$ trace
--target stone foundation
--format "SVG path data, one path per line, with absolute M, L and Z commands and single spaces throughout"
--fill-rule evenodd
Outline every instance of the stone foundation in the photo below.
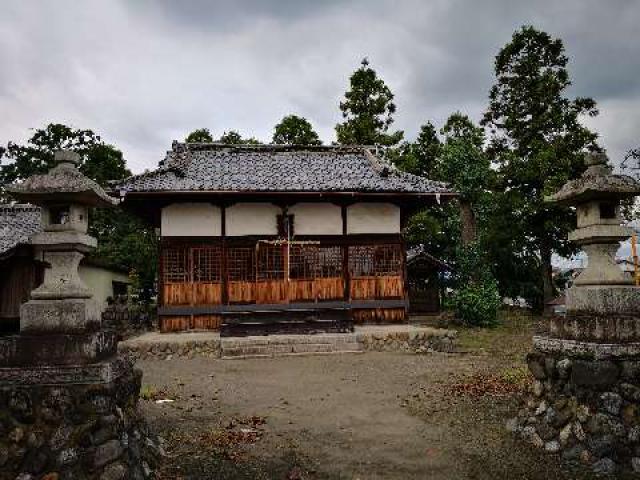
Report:
M 357 340 L 362 345 L 363 350 L 374 351 L 382 351 L 416 353 L 441 352 L 449 352 L 454 351 L 456 332 L 451 330 L 431 329 L 425 328 L 407 331 L 389 332 L 382 331 L 362 332 L 357 333 Z
M 150 478 L 153 467 L 163 452 L 157 441 L 150 435 L 137 407 L 142 373 L 123 360 L 116 360 L 119 369 L 116 377 L 100 383 L 77 383 L 82 377 L 85 366 L 77 367 L 75 376 L 62 373 L 58 380 L 65 377 L 76 381 L 53 384 L 53 377 L 32 375 L 21 384 L 9 383 L 10 374 L 3 376 L 4 380 L 0 385 L 0 480 L 60 479 L 83 479 L 117 480 Z M 46 367 L 50 375 L 59 367 Z M 60 367 L 67 370 L 72 367 Z M 6 373 L 10 369 L 1 369 Z
M 134 338 L 129 341 L 124 341 L 119 344 L 119 351 L 127 355 L 136 360 L 143 359 L 170 360 L 175 358 L 192 359 L 196 357 L 215 358 L 221 358 L 221 343 L 219 338 L 215 340 L 205 340 L 201 341 L 195 340 L 183 341 L 175 340 L 140 342 Z
M 597 473 L 610 474 L 625 470 L 640 472 L 640 357 L 619 351 L 614 345 L 590 344 L 541 337 L 535 339 L 535 351 L 527 356 L 528 366 L 535 379 L 518 416 L 508 422 L 508 427 L 532 445 L 550 452 L 560 454 L 565 461 L 576 462 L 589 466 Z
M 450 352 L 455 348 L 456 331 L 426 327 L 411 327 L 406 326 L 382 326 L 356 327 L 355 333 L 340 334 L 280 335 L 241 337 L 234 338 L 226 337 L 221 341 L 220 337 L 213 338 L 213 333 L 184 333 L 168 334 L 150 333 L 118 343 L 119 351 L 135 359 L 149 359 L 168 360 L 176 358 L 189 359 L 197 357 L 218 358 L 229 355 L 223 352 L 223 341 L 227 349 L 235 346 L 234 342 L 245 347 L 258 347 L 262 356 L 278 356 L 287 354 L 314 353 L 327 353 L 344 351 L 346 346 L 346 351 L 378 351 L 411 353 Z M 295 349 L 292 344 L 313 345 L 324 345 L 327 349 Z M 271 350 L 263 348 L 267 345 L 273 345 Z M 251 350 L 250 354 L 256 354 L 257 350 Z M 287 343 L 288 348 L 280 346 Z

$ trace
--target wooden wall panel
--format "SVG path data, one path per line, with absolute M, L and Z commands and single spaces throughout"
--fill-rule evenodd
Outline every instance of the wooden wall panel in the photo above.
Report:
M 39 285 L 38 278 L 38 272 L 42 267 L 37 266 L 31 257 L 20 257 L 16 256 L 8 259 L 0 263 L 0 318 L 19 318 L 20 306 L 28 300 L 31 291 Z
M 163 333 L 180 331 L 189 330 L 190 324 L 191 316 L 163 316 L 160 320 L 160 331 Z
M 222 283 L 209 283 L 199 282 L 193 284 L 193 305 L 220 305 L 222 302 Z
M 164 305 L 192 305 L 192 295 L 193 291 L 191 283 L 164 283 L 163 288 L 163 295 Z
M 289 302 L 294 302 L 315 301 L 316 297 L 315 292 L 315 282 L 312 280 L 289 280 L 288 298 Z
M 401 308 L 386 309 L 382 308 L 376 309 L 358 309 L 353 311 L 353 319 L 355 324 L 372 323 L 400 323 L 406 321 L 406 314 L 405 309 Z
M 398 275 L 396 276 L 382 276 L 377 278 L 376 283 L 376 296 L 378 299 L 395 298 L 404 298 L 404 284 L 402 276 Z
M 255 292 L 255 283 L 246 281 L 231 281 L 227 283 L 228 293 L 228 298 L 230 303 L 238 303 L 242 304 L 251 303 L 255 303 L 256 299 Z
M 357 278 L 351 278 L 350 285 L 350 298 L 354 300 L 364 300 L 375 299 L 376 297 L 377 277 L 359 277 Z
M 195 330 L 217 330 L 221 327 L 222 323 L 222 317 L 218 315 L 194 315 L 192 321 L 191 328 Z
M 319 278 L 314 281 L 315 296 L 319 301 L 326 300 L 336 300 L 344 298 L 344 280 L 341 278 Z
M 282 280 L 265 280 L 256 282 L 256 303 L 261 304 L 273 304 L 288 303 L 288 286 L 286 281 Z

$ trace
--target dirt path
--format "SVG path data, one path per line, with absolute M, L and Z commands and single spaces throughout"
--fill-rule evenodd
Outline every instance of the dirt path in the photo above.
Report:
M 504 429 L 504 422 L 517 406 L 513 396 L 478 395 L 477 389 L 495 382 L 506 389 L 525 380 L 521 356 L 529 333 L 506 328 L 497 331 L 463 334 L 460 345 L 468 353 L 418 355 L 375 353 L 232 361 L 201 359 L 139 362 L 144 372 L 145 396 L 153 398 L 142 402 L 146 414 L 168 442 L 170 455 L 163 478 L 276 478 L 293 480 L 310 478 L 411 479 L 457 479 L 468 478 L 507 479 L 580 478 L 581 473 L 561 469 L 553 457 L 544 456 L 513 440 Z M 158 404 L 154 400 L 171 397 L 175 402 Z M 470 388 L 471 395 L 452 395 Z

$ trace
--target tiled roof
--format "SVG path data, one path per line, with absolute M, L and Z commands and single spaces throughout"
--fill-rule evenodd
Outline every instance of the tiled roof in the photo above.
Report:
M 0 204 L 0 255 L 5 253 L 14 248 L 20 244 L 28 243 L 30 237 L 34 234 L 41 230 L 41 215 L 40 208 L 35 206 L 22 204 L 14 205 L 7 205 Z
M 256 192 L 389 192 L 419 194 L 429 194 L 452 193 L 447 184 L 402 172 L 389 163 L 377 157 L 364 147 L 306 146 L 235 146 L 216 144 L 186 144 L 174 142 L 173 147 L 157 170 L 128 178 L 117 186 L 123 192 L 180 191 Z

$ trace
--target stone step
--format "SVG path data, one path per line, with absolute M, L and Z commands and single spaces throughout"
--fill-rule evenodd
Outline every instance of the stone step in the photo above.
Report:
M 258 358 L 293 355 L 345 353 L 355 353 L 363 351 L 361 344 L 357 342 L 355 335 L 338 335 L 330 337 L 312 338 L 296 336 L 275 338 L 271 337 L 246 337 L 239 339 L 224 339 L 221 343 L 221 355 L 223 359 L 238 358 Z
M 221 339 L 221 348 L 233 348 L 242 347 L 248 345 L 282 345 L 305 344 L 322 344 L 335 345 L 354 344 L 359 343 L 355 334 L 345 334 L 323 335 L 319 334 L 317 335 L 278 335 L 225 338 Z
M 366 353 L 362 350 L 358 350 L 350 351 L 345 350 L 345 351 L 317 352 L 295 353 L 290 353 L 274 355 L 258 355 L 260 354 L 250 355 L 237 354 L 235 355 L 225 355 L 220 358 L 223 360 L 230 360 L 253 359 L 271 359 L 281 357 L 313 356 L 335 355 L 348 354 L 362 354 Z

